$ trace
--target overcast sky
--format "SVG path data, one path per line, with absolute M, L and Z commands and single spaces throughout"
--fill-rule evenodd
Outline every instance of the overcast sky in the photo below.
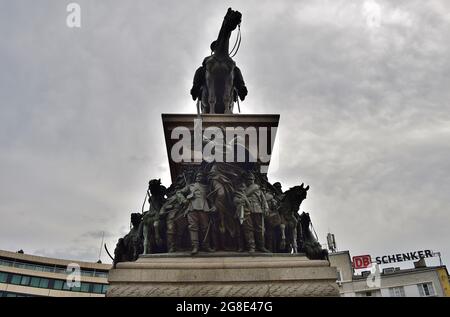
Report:
M 97 261 L 103 231 L 111 251 L 119 237 L 127 232 L 130 212 L 140 211 L 148 180 L 159 177 L 168 187 L 170 180 L 160 113 L 194 113 L 196 108 L 189 95 L 193 73 L 209 51 L 209 45 L 216 37 L 228 6 L 242 12 L 242 45 L 235 59 L 242 72 L 250 93 L 241 106 L 243 113 L 277 113 L 281 115 L 279 133 L 275 142 L 279 155 L 279 166 L 270 170 L 269 177 L 272 182 L 280 181 L 285 189 L 305 181 L 311 188 L 301 208 L 309 213 L 322 243 L 329 230 L 335 233 L 339 250 L 350 250 L 352 255 L 369 254 L 373 256 L 424 249 L 442 251 L 445 264 L 450 264 L 450 40 L 450 3 L 446 1 L 384 1 L 380 0 L 330 1 L 134 1 L 77 1 L 81 6 L 81 28 L 68 28 L 66 6 L 70 1 L 0 0 L 0 249 L 73 259 Z M 103 251 L 102 261 L 109 261 Z

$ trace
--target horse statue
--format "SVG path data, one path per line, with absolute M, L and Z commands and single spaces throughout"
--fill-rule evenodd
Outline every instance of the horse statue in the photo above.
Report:
M 158 250 L 164 249 L 163 234 L 160 234 L 166 230 L 161 226 L 165 223 L 160 222 L 160 210 L 166 200 L 165 198 L 166 188 L 161 185 L 161 179 L 151 179 L 149 183 L 148 191 L 147 191 L 149 206 L 149 210 L 145 212 L 142 217 L 142 222 L 140 228 L 144 240 L 143 247 L 144 248 L 143 253 L 145 254 L 154 253 Z
M 309 185 L 305 188 L 303 183 L 299 186 L 295 186 L 286 191 L 278 209 L 280 215 L 281 221 L 280 230 L 281 228 L 281 241 L 280 248 L 285 250 L 285 252 L 290 252 L 297 253 L 298 251 L 297 238 L 298 212 L 301 204 L 304 199 L 306 199 L 307 193 L 309 189 Z
M 232 59 L 229 54 L 229 40 L 232 32 L 241 22 L 242 14 L 229 8 L 225 16 L 217 39 L 211 45 L 212 55 L 205 58 L 200 68 L 198 68 L 194 76 L 194 81 L 191 93 L 193 100 L 199 100 L 197 105 L 201 102 L 201 109 L 202 113 L 233 113 L 233 104 L 239 99 L 244 100 L 248 92 L 246 87 L 240 70 Z M 198 113 L 201 110 L 197 109 Z
M 300 250 L 306 254 L 309 259 L 328 259 L 328 252 L 326 249 L 322 249 L 322 247 L 313 234 L 310 229 L 311 221 L 310 217 L 308 213 L 303 212 L 299 217 L 299 225 L 298 242 L 300 246 Z

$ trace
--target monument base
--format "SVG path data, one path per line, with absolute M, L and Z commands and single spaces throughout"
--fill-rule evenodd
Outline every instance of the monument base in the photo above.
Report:
M 314 296 L 339 296 L 339 291 L 336 283 L 337 273 L 336 268 L 330 266 L 329 262 L 325 260 L 309 260 L 302 254 L 275 254 L 257 253 L 252 255 L 243 253 L 231 252 L 216 252 L 214 253 L 200 253 L 193 257 L 186 253 L 155 254 L 143 255 L 135 262 L 123 262 L 118 264 L 116 269 L 110 270 L 108 279 L 110 284 L 107 294 L 108 297 L 251 297 L 291 297 Z

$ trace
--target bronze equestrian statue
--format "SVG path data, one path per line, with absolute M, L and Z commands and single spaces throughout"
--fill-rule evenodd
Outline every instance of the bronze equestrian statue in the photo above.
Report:
M 298 213 L 300 206 L 304 199 L 306 199 L 309 186 L 305 187 L 303 183 L 299 186 L 295 186 L 291 188 L 283 194 L 278 211 L 281 219 L 281 223 L 280 227 L 281 231 L 281 244 L 280 248 L 285 250 L 285 252 L 292 253 L 298 253 L 298 231 L 297 233 L 299 218 Z
M 201 67 L 198 68 L 194 76 L 193 86 L 191 90 L 192 99 L 201 102 L 201 113 L 211 113 L 228 114 L 233 113 L 233 108 L 234 102 L 238 101 L 238 98 L 243 101 L 248 93 L 240 70 L 232 59 L 229 54 L 229 40 L 232 32 L 238 25 L 240 26 L 242 16 L 240 12 L 233 10 L 229 8 L 222 24 L 217 40 L 211 43 L 212 55 L 205 58 Z
M 309 186 L 295 186 L 284 192 L 280 183 L 270 184 L 266 175 L 262 173 L 260 163 L 248 164 L 204 160 L 199 164 L 185 165 L 182 172 L 168 188 L 162 185 L 160 179 L 150 179 L 147 193 L 149 208 L 146 212 L 142 206 L 142 214 L 134 212 L 131 216 L 132 227 L 129 233 L 119 240 L 114 253 L 113 264 L 128 261 L 135 261 L 140 254 L 170 253 L 174 256 L 184 256 L 189 252 L 193 256 L 201 252 L 247 252 L 255 257 L 255 253 L 305 253 L 309 259 L 326 259 L 328 255 L 327 251 L 322 249 L 317 237 L 311 230 L 311 220 L 308 213 L 299 214 L 301 204 L 307 197 Z M 242 14 L 229 8 L 224 18 L 218 37 L 211 45 L 212 54 L 204 59 L 202 66 L 195 73 L 191 95 L 197 102 L 198 111 L 207 114 L 232 114 L 234 102 L 245 99 L 247 91 L 241 72 L 233 60 L 229 50 L 229 40 L 232 32 L 240 27 L 235 46 L 239 49 Z M 214 141 L 203 139 L 203 146 Z M 245 145 L 246 153 L 250 154 Z

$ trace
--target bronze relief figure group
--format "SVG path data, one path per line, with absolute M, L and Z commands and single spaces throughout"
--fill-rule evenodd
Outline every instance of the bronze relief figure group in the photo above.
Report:
M 270 184 L 265 175 L 254 171 L 250 171 L 232 164 L 214 162 L 205 164 L 189 169 L 177 177 L 176 181 L 168 188 L 162 185 L 159 179 L 149 181 L 148 196 L 149 209 L 141 213 L 131 214 L 132 227 L 129 233 L 117 243 L 114 263 L 125 261 L 134 261 L 142 254 L 189 252 L 192 256 L 200 252 L 214 252 L 218 251 L 258 253 L 291 253 L 304 252 L 309 258 L 322 259 L 327 257 L 327 252 L 322 249 L 310 227 L 311 221 L 307 213 L 298 214 L 302 201 L 306 199 L 309 186 L 295 186 L 283 192 L 280 182 Z

